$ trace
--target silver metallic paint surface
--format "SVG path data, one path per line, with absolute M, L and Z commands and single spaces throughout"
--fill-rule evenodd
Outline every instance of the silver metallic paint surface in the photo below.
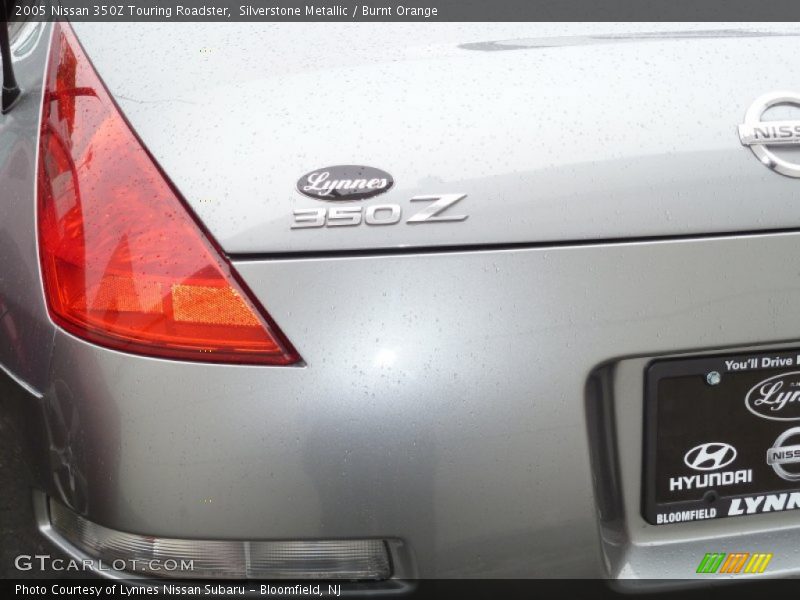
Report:
M 618 238 L 793 227 L 800 224 L 796 206 L 796 182 L 772 174 L 741 148 L 736 129 L 753 100 L 770 89 L 800 89 L 800 66 L 794 59 L 800 30 L 796 25 L 666 24 L 303 24 L 133 24 L 77 23 L 77 35 L 136 130 L 223 247 L 232 254 L 272 252 Z M 366 164 L 386 170 L 396 179 L 393 189 L 360 204 L 400 203 L 407 218 L 412 195 L 468 193 L 459 210 L 471 214 L 467 222 L 423 226 L 396 226 L 290 230 L 292 209 L 327 207 L 325 202 L 303 197 L 294 188 L 299 177 L 314 169 L 337 164 Z M 515 51 L 476 51 L 473 44 L 487 41 Z M 619 33 L 618 41 L 586 36 Z M 711 31 L 698 37 L 686 34 L 691 30 Z
M 102 524 L 130 532 L 217 538 L 398 537 L 409 543 L 422 576 L 590 576 L 603 574 L 589 459 L 584 385 L 594 367 L 619 357 L 752 344 L 798 338 L 800 290 L 794 262 L 775 258 L 795 255 L 800 247 L 799 234 L 739 238 L 486 252 L 236 263 L 238 269 L 308 362 L 303 369 L 208 366 L 138 358 L 96 348 L 62 333 L 57 336 L 51 379 L 62 387 L 48 390 L 47 397 L 68 395 L 85 427 L 74 445 L 87 483 L 88 515 Z M 717 535 L 737 535 L 743 527 L 797 523 L 797 514 L 731 519 L 715 525 Z M 625 480 L 628 513 L 638 513 L 638 480 Z M 641 422 L 621 419 L 626 439 L 641 439 Z M 662 539 L 687 540 L 686 528 L 663 527 Z M 687 577 L 680 564 L 660 576 Z M 612 573 L 638 574 L 613 567 Z
M 36 242 L 34 187 L 36 175 L 38 132 L 40 118 L 43 72 L 49 41 L 50 24 L 31 23 L 13 31 L 12 48 L 17 78 L 25 93 L 11 112 L 0 116 L 0 367 L 25 385 L 40 388 L 46 380 L 51 344 L 54 331 L 43 302 Z

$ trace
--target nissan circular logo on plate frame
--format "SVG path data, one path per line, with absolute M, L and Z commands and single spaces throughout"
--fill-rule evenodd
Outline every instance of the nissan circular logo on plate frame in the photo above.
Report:
M 389 173 L 378 168 L 360 165 L 338 165 L 313 170 L 300 178 L 297 183 L 297 190 L 303 195 L 320 200 L 331 201 L 354 201 L 366 199 L 383 193 L 389 190 L 394 184 L 393 178 Z

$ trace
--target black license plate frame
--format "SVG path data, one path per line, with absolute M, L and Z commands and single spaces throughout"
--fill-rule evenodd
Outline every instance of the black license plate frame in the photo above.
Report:
M 645 369 L 642 515 L 650 524 L 659 525 L 800 509 L 800 352 L 799 348 L 779 351 L 711 355 L 653 360 Z

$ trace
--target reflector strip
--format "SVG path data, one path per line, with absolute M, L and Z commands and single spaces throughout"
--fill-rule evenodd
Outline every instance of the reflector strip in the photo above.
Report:
M 87 520 L 51 499 L 49 505 L 51 523 L 55 531 L 75 547 L 103 563 L 106 567 L 143 576 L 191 579 L 203 578 L 226 579 L 321 579 L 384 580 L 391 576 L 390 560 L 386 541 L 378 539 L 342 540 L 254 541 L 190 540 L 129 534 L 104 527 Z
M 191 285 L 176 284 L 171 287 L 174 319 L 180 321 L 236 326 L 259 327 L 259 322 L 236 291 L 229 287 L 225 288 Z

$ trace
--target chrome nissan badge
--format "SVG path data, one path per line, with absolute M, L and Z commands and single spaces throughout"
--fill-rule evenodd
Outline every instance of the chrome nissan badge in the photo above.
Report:
M 767 110 L 778 105 L 789 105 L 800 109 L 800 94 L 791 92 L 780 91 L 766 94 L 756 99 L 747 111 L 745 115 L 744 123 L 739 126 L 738 130 L 741 143 L 749 147 L 759 160 L 768 167 L 783 175 L 796 178 L 800 177 L 800 158 L 795 163 L 777 155 L 770 147 L 800 145 L 800 120 L 787 120 L 761 121 L 762 117 Z

